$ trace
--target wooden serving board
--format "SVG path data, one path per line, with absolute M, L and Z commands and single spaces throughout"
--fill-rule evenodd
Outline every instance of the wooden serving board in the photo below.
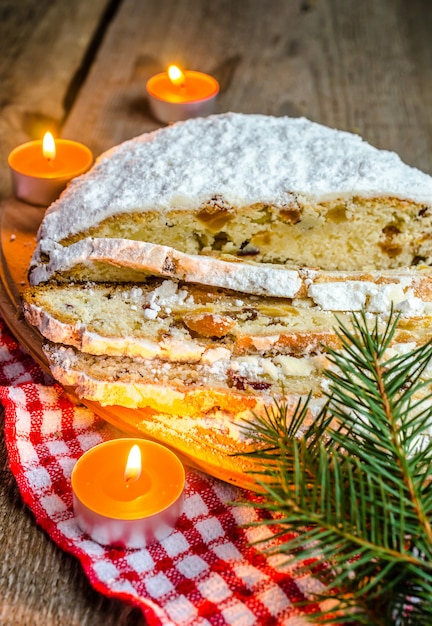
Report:
M 21 311 L 21 295 L 24 288 L 28 286 L 27 274 L 32 255 L 36 245 L 37 230 L 44 215 L 44 209 L 26 204 L 11 198 L 0 203 L 0 311 L 11 332 L 37 362 L 49 373 L 49 368 L 42 350 L 43 338 L 35 329 L 26 323 Z M 189 451 L 183 440 L 181 449 L 176 445 L 177 433 L 157 427 L 157 414 L 149 409 L 134 409 L 118 406 L 102 406 L 95 402 L 76 398 L 73 388 L 66 388 L 67 392 L 72 395 L 77 402 L 81 402 L 98 415 L 127 435 L 144 437 L 166 445 L 174 451 L 186 465 L 241 487 L 251 488 L 255 485 L 250 473 L 254 468 L 250 461 L 232 458 L 223 454 L 215 441 L 213 446 L 210 435 L 207 441 L 196 439 L 192 442 Z
M 44 369 L 48 369 L 46 361 L 42 352 L 42 339 L 38 332 L 24 322 L 21 311 L 21 294 L 24 288 L 28 286 L 27 273 L 30 262 L 36 243 L 37 230 L 44 214 L 44 209 L 26 204 L 9 197 L 0 204 L 0 311 L 5 321 L 16 338 L 28 351 L 31 355 Z

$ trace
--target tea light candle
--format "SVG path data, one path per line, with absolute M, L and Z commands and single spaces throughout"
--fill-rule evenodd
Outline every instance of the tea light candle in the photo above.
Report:
M 14 149 L 10 154 L 8 160 L 12 178 L 13 191 L 17 198 L 34 205 L 47 206 L 56 200 L 71 179 L 87 171 L 93 163 L 93 155 L 89 148 L 82 144 L 74 141 L 63 139 L 53 139 L 51 133 L 46 133 L 43 140 L 30 141 Z
M 78 460 L 73 469 L 71 479 L 73 495 L 74 511 L 78 524 L 92 539 L 101 544 L 131 548 L 141 548 L 166 537 L 171 533 L 182 511 L 184 495 L 185 473 L 183 465 L 175 454 L 160 444 L 142 439 L 124 438 L 107 441 L 90 449 Z
M 211 76 L 201 72 L 189 70 L 182 71 L 176 66 L 170 66 L 167 71 L 154 76 L 149 79 L 146 86 L 150 108 L 153 114 L 158 120 L 166 123 L 184 120 L 189 118 L 209 115 L 214 112 L 216 99 L 219 89 L 219 83 Z

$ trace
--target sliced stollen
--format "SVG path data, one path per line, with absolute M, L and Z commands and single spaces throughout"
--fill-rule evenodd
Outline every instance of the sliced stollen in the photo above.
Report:
M 129 411 L 131 425 L 198 459 L 228 480 L 247 470 L 230 455 L 248 450 L 241 426 L 283 399 L 293 408 L 300 397 L 312 396 L 308 420 L 312 420 L 326 399 L 329 383 L 324 371 L 330 366 L 323 344 L 338 348 L 337 320 L 350 327 L 350 312 L 364 309 L 370 322 L 385 326 L 392 306 L 402 313 L 388 356 L 402 354 L 432 337 L 432 177 L 406 165 L 395 154 L 372 147 L 356 135 L 327 128 L 307 120 L 230 113 L 179 123 L 125 142 L 102 155 L 90 172 L 74 180 L 44 215 L 29 273 L 31 288 L 23 294 L 25 318 L 47 338 L 44 352 L 54 378 L 87 402 L 109 413 Z
M 216 255 L 228 254 L 267 263 L 316 266 L 326 270 L 351 271 L 408 267 L 421 263 L 430 264 L 432 257 L 432 178 L 402 162 L 396 154 L 374 148 L 357 135 L 328 128 L 305 119 L 229 113 L 179 123 L 127 141 L 105 153 L 88 173 L 74 180 L 45 214 L 38 236 L 40 244 L 34 256 L 35 265 L 49 262 L 55 243 L 66 246 L 87 237 L 146 241 L 171 247 L 187 254 Z
M 75 281 L 120 282 L 144 282 L 151 275 L 174 278 L 185 281 L 261 295 L 272 295 L 286 297 L 296 297 L 302 286 L 302 280 L 297 269 L 252 262 L 243 262 L 233 257 L 225 260 L 210 256 L 189 255 L 169 247 L 147 242 L 113 238 L 99 239 L 87 238 L 67 247 L 51 244 L 48 251 L 46 242 L 40 245 L 41 253 L 44 258 L 49 254 L 49 263 L 32 262 L 29 275 L 30 284 L 35 285 L 50 281 L 65 282 Z
M 117 405 L 130 408 L 148 408 L 159 413 L 194 418 L 222 418 L 233 424 L 243 420 L 250 420 L 253 414 L 261 415 L 277 401 L 286 400 L 291 405 L 310 393 L 317 411 L 325 400 L 329 385 L 328 379 L 322 372 L 331 365 L 324 353 L 304 358 L 277 354 L 266 357 L 248 355 L 192 364 L 121 356 L 96 356 L 80 352 L 71 347 L 55 344 L 45 344 L 44 350 L 54 377 L 64 386 L 73 388 L 78 397 L 97 402 L 103 406 Z M 410 351 L 416 345 L 410 342 L 393 344 L 388 350 L 389 358 Z M 424 379 L 430 382 L 431 366 L 421 374 Z M 421 392 L 426 394 L 430 388 L 430 384 Z
M 346 271 L 328 271 L 305 267 L 289 267 L 243 260 L 226 255 L 222 258 L 186 254 L 172 248 L 155 244 L 121 239 L 98 239 L 86 238 L 65 248 L 55 243 L 51 248 L 49 263 L 33 263 L 30 269 L 30 283 L 34 286 L 49 282 L 63 283 L 92 281 L 97 282 L 145 282 L 151 276 L 167 277 L 180 281 L 257 295 L 296 299 L 307 299 L 324 310 L 339 311 L 360 310 L 363 306 L 372 312 L 381 312 L 389 309 L 390 302 L 398 303 L 407 301 L 406 307 L 417 308 L 417 313 L 422 314 L 422 304 L 432 300 L 432 268 L 424 265 L 413 268 L 401 268 L 397 270 Z
M 334 346 L 337 342 L 333 327 L 336 321 L 333 314 L 313 309 L 301 312 L 291 305 L 291 299 L 252 296 L 230 291 L 167 280 L 150 280 L 136 285 L 123 284 L 43 285 L 26 290 L 23 294 L 23 309 L 26 320 L 37 328 L 43 336 L 53 342 L 71 345 L 84 352 L 96 354 L 136 356 L 186 362 L 204 361 L 208 363 L 223 358 L 249 353 L 254 354 L 280 353 L 295 354 L 309 354 L 317 351 L 323 342 Z
M 326 311 L 304 299 L 303 307 L 293 307 L 291 299 L 252 296 L 226 290 L 200 286 L 169 280 L 150 280 L 136 285 L 121 284 L 45 285 L 27 289 L 23 294 L 23 309 L 26 320 L 38 329 L 45 338 L 53 342 L 67 344 L 89 354 L 135 356 L 173 361 L 209 363 L 245 354 L 270 355 L 280 354 L 307 356 L 322 351 L 322 344 L 335 348 L 339 345 L 335 330 L 339 320 L 349 327 L 351 318 L 347 313 Z M 432 305 L 416 296 L 410 281 L 391 283 L 363 283 L 371 290 L 371 285 L 375 287 L 375 297 L 369 297 L 368 304 L 373 310 L 378 303 L 386 311 L 390 309 L 389 298 L 393 296 L 393 304 L 402 313 L 394 341 L 403 341 L 408 337 L 417 343 L 427 341 L 432 335 Z M 316 283 L 329 286 L 331 299 L 336 297 L 338 284 L 343 286 L 345 293 L 338 300 L 345 303 L 351 282 L 341 283 Z M 359 295 L 368 291 L 357 286 L 354 292 L 357 299 L 352 301 L 355 305 Z M 382 314 L 381 326 L 385 325 L 388 315 Z M 371 315 L 371 324 L 376 319 Z
M 320 355 L 303 359 L 279 355 L 270 357 L 248 356 L 220 359 L 214 362 L 184 363 L 124 356 L 95 356 L 58 344 L 45 344 L 44 351 L 54 377 L 64 386 L 72 388 L 78 397 L 97 402 L 103 406 L 116 405 L 132 408 L 148 407 L 157 412 L 194 417 L 209 416 L 220 413 L 237 419 L 250 418 L 251 412 L 262 413 L 265 407 L 270 407 L 276 398 L 280 399 L 282 386 L 290 397 L 306 396 L 310 389 L 318 399 L 323 395 L 321 371 L 326 363 L 326 356 Z M 298 361 L 296 368 L 292 367 L 292 361 Z

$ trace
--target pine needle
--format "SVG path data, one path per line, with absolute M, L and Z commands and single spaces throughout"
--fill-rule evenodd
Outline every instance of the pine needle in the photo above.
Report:
M 428 343 L 406 354 L 386 357 L 397 327 L 398 317 L 392 312 L 384 331 L 379 331 L 377 319 L 371 330 L 363 313 L 353 315 L 350 330 L 340 322 L 337 332 L 342 350 L 326 349 L 332 368 L 325 372 L 329 382 L 328 400 L 320 413 L 310 425 L 310 397 L 299 401 L 293 411 L 281 401 L 245 428 L 253 443 L 253 451 L 248 454 L 259 461 L 262 470 L 254 474 L 263 496 L 257 506 L 277 514 L 255 524 L 274 525 L 281 542 L 277 547 L 265 548 L 283 554 L 299 571 L 311 573 L 325 585 L 325 592 L 318 597 L 311 597 L 309 611 L 317 602 L 332 599 L 332 614 L 324 612 L 309 614 L 314 623 L 383 625 L 388 626 L 430 626 L 432 622 L 432 449 L 429 431 L 432 420 L 432 383 L 421 378 L 432 357 L 432 344 Z

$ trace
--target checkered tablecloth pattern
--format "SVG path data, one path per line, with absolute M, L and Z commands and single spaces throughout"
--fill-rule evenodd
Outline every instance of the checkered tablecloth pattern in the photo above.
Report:
M 268 556 L 251 544 L 259 538 L 274 541 L 271 530 L 264 526 L 248 527 L 248 523 L 259 519 L 261 514 L 257 508 L 232 503 L 248 499 L 253 501 L 254 495 L 193 471 L 187 471 L 184 511 L 173 533 L 163 541 L 140 550 L 125 550 L 103 547 L 88 538 L 78 527 L 73 514 L 70 475 L 75 462 L 86 449 L 121 434 L 81 405 L 74 404 L 62 388 L 49 378 L 21 348 L 0 318 L 0 399 L 5 409 L 5 434 L 10 464 L 23 498 L 34 514 L 38 523 L 60 547 L 77 556 L 94 588 L 109 596 L 120 598 L 141 608 L 149 625 L 177 625 L 182 626 L 229 625 L 242 626 L 263 625 L 306 626 L 306 614 L 293 605 L 320 589 L 319 583 L 310 576 L 298 576 L 284 564 L 282 556 Z

